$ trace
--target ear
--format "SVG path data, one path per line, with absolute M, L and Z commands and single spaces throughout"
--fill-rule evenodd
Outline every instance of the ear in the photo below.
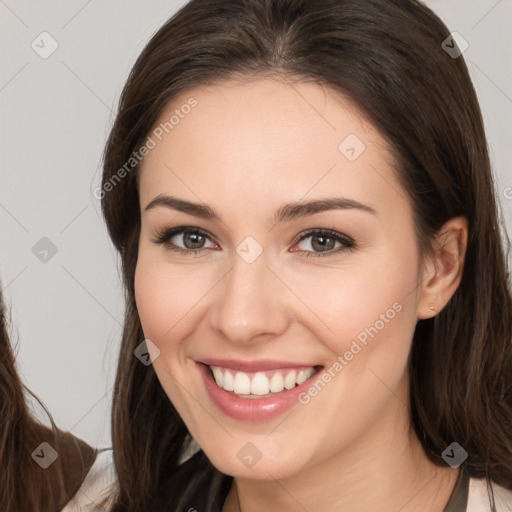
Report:
M 455 217 L 446 222 L 437 233 L 434 242 L 434 252 L 433 256 L 428 257 L 423 266 L 417 309 L 417 319 L 431 318 L 444 308 L 459 286 L 462 276 L 464 260 L 467 246 L 468 232 L 467 218 L 463 217 Z

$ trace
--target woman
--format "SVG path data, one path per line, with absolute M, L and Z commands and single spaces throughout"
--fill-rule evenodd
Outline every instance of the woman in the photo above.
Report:
M 118 482 L 111 511 L 187 510 L 232 511 L 276 510 L 500 511 L 512 505 L 512 470 L 512 304 L 481 111 L 463 58 L 444 50 L 457 47 L 447 28 L 428 8 L 414 0 L 191 0 L 154 35 L 135 64 L 121 96 L 119 110 L 106 147 L 100 197 L 110 236 L 121 257 L 128 303 L 113 403 L 113 450 Z
M 1 395 L 0 462 L 1 473 L 0 484 L 0 511 L 5 512 L 60 512 L 78 491 L 96 458 L 96 451 L 84 442 L 68 433 L 57 429 L 50 415 L 51 428 L 42 425 L 31 416 L 25 398 L 24 391 L 31 392 L 22 385 L 16 370 L 14 354 L 8 338 L 4 304 L 0 294 L 0 391 Z

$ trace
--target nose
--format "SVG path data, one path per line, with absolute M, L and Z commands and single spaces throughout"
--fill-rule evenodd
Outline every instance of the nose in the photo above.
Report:
M 210 324 L 213 330 L 235 344 L 249 344 L 279 336 L 287 329 L 289 322 L 286 290 L 284 285 L 267 266 L 267 260 L 261 255 L 255 262 L 247 263 L 235 253 L 231 269 L 217 288 L 217 293 L 214 297 L 214 303 L 210 309 Z

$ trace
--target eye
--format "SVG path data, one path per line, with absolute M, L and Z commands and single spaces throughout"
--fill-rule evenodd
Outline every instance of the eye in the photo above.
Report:
M 206 232 L 198 228 L 186 227 L 182 226 L 173 228 L 165 229 L 159 233 L 153 241 L 156 244 L 160 244 L 165 246 L 165 248 L 186 255 L 196 255 L 206 249 L 215 247 L 215 243 L 209 246 L 205 246 L 205 242 L 210 239 Z M 182 246 L 178 245 L 180 242 Z
M 198 255 L 204 250 L 218 247 L 215 243 L 211 242 L 210 236 L 204 231 L 198 228 L 183 226 L 167 228 L 158 233 L 152 243 L 163 245 L 165 248 L 187 256 Z M 303 247 L 298 249 L 292 249 L 292 252 L 298 252 L 307 257 L 322 257 L 338 253 L 345 250 L 355 251 L 356 247 L 354 240 L 343 234 L 332 230 L 324 229 L 315 229 L 303 234 L 295 245 L 296 247 L 303 243 Z M 212 245 L 206 245 L 207 241 Z
M 316 230 L 311 230 L 301 236 L 296 245 L 303 243 L 302 249 L 294 250 L 291 252 L 299 252 L 303 254 L 307 257 L 322 257 L 338 253 L 345 250 L 355 251 L 356 245 L 353 239 L 341 233 L 332 230 L 322 229 L 318 229 Z M 305 243 L 304 242 L 309 239 L 309 241 Z

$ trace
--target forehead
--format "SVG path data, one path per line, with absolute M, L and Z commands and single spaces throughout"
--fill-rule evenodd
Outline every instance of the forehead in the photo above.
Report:
M 171 133 L 189 135 L 187 129 L 192 123 L 196 141 L 204 141 L 224 137 L 242 142 L 245 153 L 265 141 L 269 150 L 277 146 L 284 152 L 289 142 L 296 142 L 298 138 L 315 136 L 314 142 L 323 141 L 325 147 L 334 146 L 336 150 L 340 137 L 353 131 L 358 133 L 361 138 L 371 139 L 385 147 L 385 142 L 359 109 L 343 94 L 327 86 L 311 82 L 293 82 L 288 79 L 254 78 L 243 80 L 229 80 L 202 87 L 192 88 L 173 98 L 161 114 L 152 131 L 156 133 L 158 141 Z M 280 136 L 272 145 L 268 146 L 273 134 Z M 302 149 L 296 146 L 295 151 Z
M 273 79 L 261 78 L 248 81 L 229 81 L 185 91 L 168 104 L 150 133 L 155 145 L 144 159 L 141 171 L 141 201 L 146 203 L 159 193 L 181 192 L 191 199 L 207 195 L 215 202 L 212 193 L 235 200 L 246 194 L 256 201 L 259 195 L 281 195 L 286 192 L 289 199 L 298 199 L 313 192 L 324 196 L 332 191 L 369 196 L 395 195 L 399 186 L 394 177 L 392 155 L 385 140 L 352 102 L 338 92 L 315 83 L 289 82 Z

